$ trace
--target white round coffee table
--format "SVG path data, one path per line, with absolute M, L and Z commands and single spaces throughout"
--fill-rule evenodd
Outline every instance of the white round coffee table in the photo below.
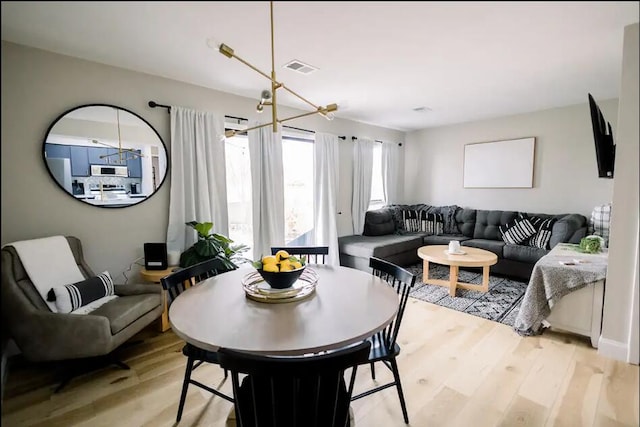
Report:
M 460 248 L 464 253 L 462 254 L 448 254 L 448 246 L 444 245 L 431 245 L 429 246 L 424 246 L 418 249 L 418 255 L 423 261 L 423 283 L 449 287 L 449 295 L 455 296 L 457 288 L 473 290 L 484 292 L 488 292 L 489 276 L 490 266 L 497 263 L 497 255 L 487 250 L 465 246 Z M 458 277 L 459 267 L 483 267 L 483 279 L 481 285 L 459 282 Z M 450 275 L 449 280 L 433 279 L 429 279 L 429 262 L 450 266 Z

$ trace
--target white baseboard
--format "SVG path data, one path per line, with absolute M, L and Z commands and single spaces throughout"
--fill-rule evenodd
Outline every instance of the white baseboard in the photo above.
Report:
M 626 343 L 621 342 L 605 338 L 600 336 L 598 344 L 598 354 L 610 358 L 625 362 L 627 361 L 628 353 L 628 347 Z

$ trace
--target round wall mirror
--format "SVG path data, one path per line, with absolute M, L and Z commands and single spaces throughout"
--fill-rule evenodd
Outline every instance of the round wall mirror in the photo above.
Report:
M 43 155 L 46 166 L 51 176 L 66 193 L 81 202 L 101 207 L 117 208 L 131 206 L 142 202 L 150 197 L 160 188 L 166 177 L 168 166 L 167 150 L 159 134 L 149 123 L 133 112 L 117 106 L 102 104 L 80 106 L 65 112 L 52 123 L 47 132 L 43 145 Z

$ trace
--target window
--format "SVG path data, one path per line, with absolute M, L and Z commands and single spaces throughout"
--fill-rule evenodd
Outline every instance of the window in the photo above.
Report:
M 372 185 L 370 202 L 369 206 L 369 210 L 378 209 L 385 205 L 385 201 L 383 188 L 382 165 L 382 144 L 377 143 L 374 147 L 373 152 Z
M 284 240 L 286 244 L 295 245 L 303 245 L 312 244 L 311 240 L 314 220 L 313 199 L 314 194 L 313 185 L 313 140 L 304 138 L 283 136 L 283 165 L 285 228 Z M 251 168 L 247 136 L 235 136 L 226 139 L 226 177 L 229 227 L 229 237 L 236 243 L 242 243 L 253 248 L 252 204 Z M 251 250 L 245 253 L 245 257 L 253 260 L 253 254 Z
M 292 245 L 303 245 L 312 244 L 311 240 L 314 223 L 314 189 L 313 185 L 314 157 L 313 140 L 283 137 L 283 165 L 284 187 L 285 231 L 285 243 Z
M 252 210 L 252 192 L 248 138 L 244 136 L 235 136 L 226 139 L 225 154 L 226 176 L 228 210 L 229 236 L 235 243 L 241 243 L 253 248 Z M 253 259 L 252 249 L 244 253 L 245 258 Z

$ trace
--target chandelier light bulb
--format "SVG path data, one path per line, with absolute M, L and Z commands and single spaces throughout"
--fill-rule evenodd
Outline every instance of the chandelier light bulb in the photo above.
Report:
M 206 39 L 206 43 L 208 47 L 215 50 L 219 50 L 220 43 L 214 38 L 212 37 Z
M 256 110 L 257 113 L 262 113 L 264 109 L 263 105 L 261 103 L 257 105 Z

